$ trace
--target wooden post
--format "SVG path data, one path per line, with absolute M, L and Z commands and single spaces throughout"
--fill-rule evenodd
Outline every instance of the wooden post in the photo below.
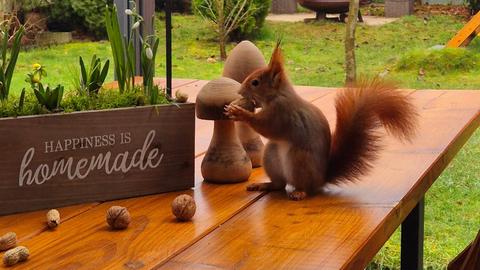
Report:
M 423 253 L 424 231 L 424 199 L 423 197 L 403 222 L 401 226 L 401 270 L 423 270 Z

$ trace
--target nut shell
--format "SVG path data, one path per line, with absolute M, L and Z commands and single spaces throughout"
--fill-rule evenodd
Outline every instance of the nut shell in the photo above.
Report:
M 19 246 L 17 247 L 9 250 L 5 253 L 3 257 L 3 261 L 4 265 L 9 266 L 11 266 L 23 261 L 27 260 L 30 254 L 28 249 L 23 246 Z
M 8 250 L 14 248 L 17 244 L 17 237 L 15 233 L 13 232 L 9 232 L 7 233 L 1 237 L 0 238 L 0 251 L 3 251 Z
M 191 220 L 194 215 L 196 211 L 196 204 L 193 198 L 189 195 L 184 194 L 176 197 L 173 201 L 171 207 L 172 205 L 172 212 L 176 217 L 179 221 L 187 221 Z
M 54 209 L 50 210 L 46 213 L 47 224 L 50 229 L 56 228 L 60 223 L 60 214 L 58 210 Z
M 127 228 L 131 221 L 131 217 L 129 212 L 128 212 L 127 208 L 119 206 L 113 206 L 107 210 L 106 220 L 109 226 L 113 229 L 119 230 Z

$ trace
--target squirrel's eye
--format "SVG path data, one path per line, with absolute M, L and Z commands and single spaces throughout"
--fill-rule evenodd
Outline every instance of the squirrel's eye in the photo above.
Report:
M 259 80 L 255 79 L 251 81 L 252 86 L 258 86 L 260 84 Z

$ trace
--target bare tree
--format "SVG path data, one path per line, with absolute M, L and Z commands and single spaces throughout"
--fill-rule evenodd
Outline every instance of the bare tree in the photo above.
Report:
M 212 22 L 218 35 L 221 60 L 227 59 L 226 49 L 226 45 L 230 33 L 234 30 L 243 25 L 247 20 L 255 11 L 255 9 L 251 3 L 251 0 L 204 0 L 204 2 L 200 8 L 198 8 L 198 12 L 203 18 Z
M 359 0 L 350 0 L 349 7 L 348 19 L 346 23 L 345 51 L 345 60 L 346 82 L 348 84 L 354 82 L 356 79 L 356 69 L 355 46 L 355 33 L 359 10 Z

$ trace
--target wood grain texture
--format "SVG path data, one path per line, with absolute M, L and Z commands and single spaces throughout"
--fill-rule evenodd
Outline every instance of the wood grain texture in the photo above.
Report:
M 57 265 L 52 269 L 112 268 L 111 269 L 129 268 L 134 269 L 141 266 L 147 268 L 156 266 L 195 242 L 255 201 L 258 197 L 259 193 L 249 193 L 245 191 L 246 183 L 231 185 L 219 185 L 203 183 L 200 172 L 201 154 L 196 152 L 199 156 L 196 160 L 196 187 L 193 194 L 197 202 L 197 213 L 194 219 L 194 223 L 180 223 L 175 222 L 170 212 L 170 203 L 178 193 L 172 193 L 104 203 L 77 217 L 59 226 L 55 232 L 47 232 L 28 240 L 23 244 L 29 247 L 33 255 L 27 264 L 18 265 L 20 269 L 38 268 L 44 265 Z M 115 203 L 128 207 L 132 215 L 133 220 L 129 230 L 122 232 L 112 232 L 107 230 L 104 219 L 106 209 Z M 318 89 L 304 88 L 305 95 L 312 100 L 320 98 L 334 91 L 329 89 L 327 93 Z M 208 146 L 210 140 L 209 136 L 196 136 L 197 151 L 204 152 Z M 197 122 L 197 135 L 203 133 L 210 132 L 211 126 L 209 121 Z M 260 169 L 255 169 L 250 181 L 267 181 L 266 177 Z M 100 249 L 86 250 L 84 246 L 90 247 L 98 244 Z M 190 93 L 194 97 L 199 88 L 195 87 Z M 55 256 L 48 256 L 52 251 L 51 246 L 55 246 Z M 125 239 L 129 239 L 129 244 L 125 244 Z M 107 257 L 98 255 L 109 254 Z M 111 236 L 118 233 L 118 237 Z
M 420 122 L 418 136 L 409 144 L 402 144 L 389 137 L 386 138 L 385 148 L 373 171 L 358 182 L 328 187 L 323 194 L 302 202 L 287 201 L 285 194 L 277 193 L 268 194 L 233 218 L 216 230 L 165 264 L 162 269 L 360 269 L 364 268 L 424 194 L 467 139 L 479 125 L 480 117 L 480 93 L 475 91 L 416 91 L 412 95 L 414 101 L 420 109 Z M 332 113 L 334 102 L 330 99 L 322 99 L 313 103 L 323 109 L 331 123 L 335 117 Z
M 191 193 L 197 201 L 197 212 L 192 223 L 177 223 L 170 212 L 170 203 L 178 193 L 163 194 L 103 203 L 66 221 L 54 231 L 45 231 L 21 243 L 29 247 L 32 254 L 28 262 L 18 265 L 15 269 L 155 269 L 258 269 L 317 269 L 323 266 L 327 269 L 359 269 L 366 264 L 401 222 L 419 195 L 424 193 L 478 124 L 479 116 L 480 93 L 465 91 L 454 92 L 444 91 L 418 91 L 411 94 L 422 111 L 420 135 L 411 145 L 404 145 L 386 136 L 386 146 L 374 170 L 360 182 L 337 187 L 330 187 L 322 194 L 302 202 L 290 202 L 283 193 L 254 193 L 245 191 L 246 183 L 227 185 L 218 185 L 203 183 L 199 169 L 203 151 L 208 147 L 212 126 L 210 122 L 197 122 L 195 173 L 196 187 Z M 323 110 L 333 125 L 335 119 L 333 104 L 334 90 L 309 87 L 299 87 L 298 92 Z M 128 207 L 134 220 L 126 231 L 109 231 L 104 220 L 106 209 L 112 205 L 122 205 Z M 193 99 L 203 81 L 198 81 L 178 88 L 189 89 Z M 249 181 L 267 181 L 262 169 L 255 169 Z M 35 224 L 35 217 L 22 215 L 27 223 Z
M 3 235 L 8 232 L 14 232 L 17 234 L 17 238 L 20 244 L 26 240 L 31 238 L 43 232 L 48 230 L 46 222 L 46 210 L 31 212 L 4 216 L 0 218 L 0 235 Z M 61 212 L 61 221 L 62 223 L 89 210 L 100 203 L 90 203 L 88 204 L 82 204 L 60 208 L 57 209 Z
M 0 159 L 0 214 L 5 214 L 64 206 L 79 203 L 132 197 L 189 188 L 193 186 L 194 156 L 194 104 L 182 104 L 181 106 L 167 105 L 62 114 L 18 118 L 14 119 L 0 119 L 0 141 L 9 142 L 0 146 L 0 150 L 5 158 Z M 177 181 L 169 181 L 173 177 Z

